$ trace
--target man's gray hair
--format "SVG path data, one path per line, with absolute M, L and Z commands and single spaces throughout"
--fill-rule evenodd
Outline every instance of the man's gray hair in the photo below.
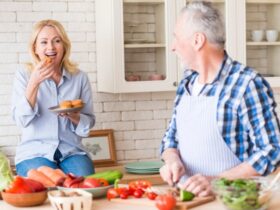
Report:
M 214 8 L 210 2 L 198 1 L 191 1 L 193 2 L 187 4 L 185 8 L 183 8 L 182 13 L 183 16 L 187 18 L 184 25 L 186 33 L 186 35 L 191 35 L 196 32 L 200 32 L 204 33 L 210 43 L 214 44 L 221 48 L 224 48 L 225 40 L 225 33 L 224 24 L 221 17 L 220 12 L 215 8 Z

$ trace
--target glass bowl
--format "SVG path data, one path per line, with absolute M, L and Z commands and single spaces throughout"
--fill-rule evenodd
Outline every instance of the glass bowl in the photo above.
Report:
M 269 190 L 266 190 L 271 180 L 266 177 L 255 177 L 248 179 L 241 179 L 229 180 L 224 178 L 218 179 L 214 179 L 212 182 L 212 189 L 219 199 L 226 207 L 227 209 L 232 210 L 265 210 L 268 206 L 270 200 L 277 186 L 277 184 Z

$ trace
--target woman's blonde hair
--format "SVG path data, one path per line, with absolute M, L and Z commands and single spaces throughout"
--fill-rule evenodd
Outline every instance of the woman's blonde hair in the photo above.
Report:
M 61 67 L 65 68 L 68 72 L 72 73 L 76 73 L 78 69 L 77 68 L 77 64 L 74 63 L 69 60 L 70 53 L 71 49 L 71 43 L 62 24 L 55 20 L 41 20 L 34 25 L 29 44 L 29 50 L 32 57 L 32 62 L 26 64 L 28 69 L 32 71 L 33 70 L 35 65 L 40 61 L 39 57 L 36 55 L 35 51 L 35 47 L 38 35 L 42 29 L 43 27 L 48 26 L 54 27 L 60 36 L 61 39 L 63 44 L 64 52 L 61 63 Z

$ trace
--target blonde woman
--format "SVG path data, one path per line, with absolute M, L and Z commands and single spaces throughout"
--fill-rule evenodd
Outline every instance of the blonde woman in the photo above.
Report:
M 79 176 L 93 174 L 94 170 L 92 162 L 81 143 L 81 137 L 86 137 L 96 121 L 93 112 L 93 102 L 91 88 L 87 75 L 78 69 L 76 65 L 69 60 L 71 44 L 67 35 L 62 25 L 58 22 L 54 20 L 43 20 L 35 24 L 31 37 L 29 48 L 32 59 L 33 60 L 24 67 L 16 72 L 13 91 L 12 104 L 12 112 L 13 118 L 22 131 L 21 141 L 17 148 L 15 160 L 17 173 L 25 177 L 30 169 L 37 168 L 43 165 L 55 168 L 60 168 L 66 173 L 72 173 Z M 81 111 L 77 112 L 62 113 L 58 115 L 50 111 L 48 108 L 55 106 L 65 100 L 73 100 L 75 99 L 82 99 L 84 106 Z

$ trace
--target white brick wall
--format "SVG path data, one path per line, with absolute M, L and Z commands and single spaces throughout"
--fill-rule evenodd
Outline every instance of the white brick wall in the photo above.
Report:
M 41 19 L 52 18 L 62 22 L 69 35 L 73 45 L 72 59 L 76 62 L 80 64 L 81 69 L 88 73 L 92 85 L 94 100 L 94 106 L 97 118 L 95 129 L 102 129 L 111 128 L 115 130 L 115 139 L 118 161 L 123 162 L 132 161 L 140 159 L 154 159 L 158 158 L 158 151 L 160 140 L 164 133 L 172 111 L 172 107 L 175 94 L 174 92 L 117 94 L 99 93 L 96 92 L 96 58 L 94 4 L 94 0 L 51 0 L 47 1 L 29 0 L 0 0 L 0 7 L 0 103 L 0 150 L 7 154 L 13 163 L 16 145 L 20 140 L 20 130 L 11 119 L 10 105 L 12 82 L 15 71 L 21 63 L 29 60 L 29 56 L 27 52 L 27 44 L 32 26 L 35 22 Z M 154 24 L 148 24 L 147 32 L 151 34 L 155 31 Z M 146 8 L 144 12 L 151 16 L 154 13 L 153 8 Z M 276 90 L 278 104 L 280 102 L 280 90 Z M 138 32 L 144 29 L 139 27 Z M 137 8 L 140 10 L 144 8 Z

